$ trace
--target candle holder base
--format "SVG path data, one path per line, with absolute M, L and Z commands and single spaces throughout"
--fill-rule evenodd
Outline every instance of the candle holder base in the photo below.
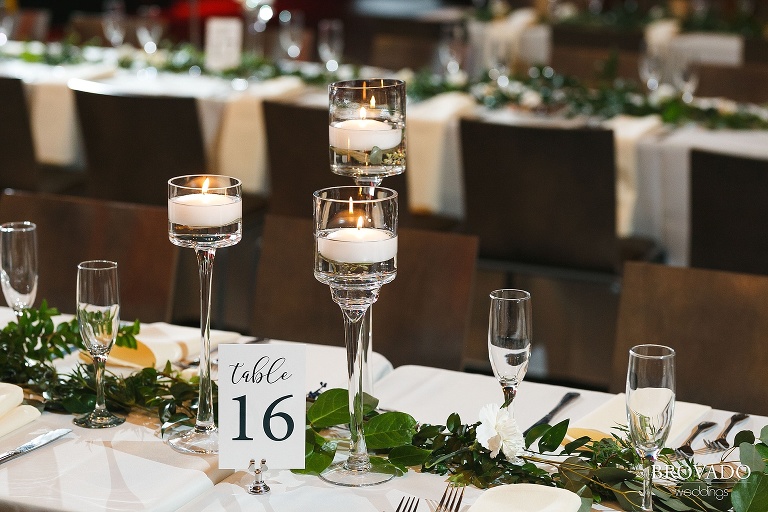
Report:
M 218 454 L 218 430 L 214 424 L 209 428 L 195 427 L 192 429 L 176 435 L 170 438 L 167 442 L 173 449 L 181 453 L 194 454 Z
M 347 460 L 332 465 L 319 475 L 321 479 L 331 484 L 350 487 L 360 487 L 377 485 L 391 480 L 394 476 L 394 472 L 387 472 L 385 468 L 372 467 L 369 463 L 365 468 L 357 469 L 350 467 Z

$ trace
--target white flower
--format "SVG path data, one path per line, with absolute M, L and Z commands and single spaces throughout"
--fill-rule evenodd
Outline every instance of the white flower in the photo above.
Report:
M 525 445 L 523 436 L 509 408 L 502 408 L 496 404 L 487 404 L 480 410 L 479 419 L 481 423 L 476 430 L 477 439 L 483 447 L 491 451 L 491 456 L 495 458 L 501 451 L 507 460 L 512 461 L 524 453 Z
M 520 105 L 527 108 L 531 109 L 535 109 L 541 105 L 542 101 L 541 95 L 537 92 L 532 90 L 526 90 L 521 94 L 520 99 Z

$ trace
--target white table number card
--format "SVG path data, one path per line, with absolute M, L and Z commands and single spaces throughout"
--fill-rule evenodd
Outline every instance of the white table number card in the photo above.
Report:
M 232 17 L 211 17 L 206 21 L 205 58 L 205 69 L 212 71 L 221 71 L 240 66 L 243 32 L 243 25 L 240 19 Z
M 218 387 L 219 469 L 246 470 L 251 459 L 256 460 L 266 459 L 269 467 L 273 469 L 301 469 L 305 467 L 306 370 L 306 347 L 302 344 L 225 344 L 219 346 L 218 353 L 219 362 Z

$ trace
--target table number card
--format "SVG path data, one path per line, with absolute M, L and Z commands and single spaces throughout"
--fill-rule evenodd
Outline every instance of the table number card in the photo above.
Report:
M 213 17 L 208 19 L 206 26 L 205 55 L 205 66 L 207 70 L 216 71 L 221 71 L 239 66 L 240 64 L 243 33 L 243 25 L 240 19 L 232 17 Z
M 251 459 L 256 460 L 266 459 L 269 467 L 275 469 L 303 469 L 305 462 L 306 370 L 306 347 L 301 344 L 226 344 L 219 346 L 218 400 L 219 454 L 219 468 L 242 470 L 247 468 Z

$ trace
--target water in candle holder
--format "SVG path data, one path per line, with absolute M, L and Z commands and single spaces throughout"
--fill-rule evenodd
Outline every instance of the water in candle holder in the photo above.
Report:
M 225 247 L 237 244 L 242 239 L 242 220 L 237 221 L 223 226 L 213 226 L 209 227 L 191 226 L 169 222 L 169 238 L 172 243 L 179 246 L 191 248 L 206 247 L 214 247 L 218 248 Z

